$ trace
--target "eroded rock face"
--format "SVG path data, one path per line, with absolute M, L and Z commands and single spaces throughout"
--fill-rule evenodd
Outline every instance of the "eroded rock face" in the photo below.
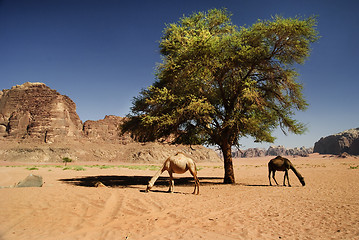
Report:
M 89 139 L 97 141 L 104 141 L 108 142 L 125 144 L 129 143 L 133 141 L 129 135 L 122 135 L 119 128 L 123 121 L 122 117 L 111 115 L 107 115 L 104 119 L 96 121 L 89 120 L 84 122 L 83 128 L 83 132 L 85 136 Z
M 238 151 L 234 151 L 232 155 L 232 157 L 241 158 L 264 157 L 262 156 L 300 156 L 305 157 L 309 156 L 309 154 L 313 153 L 313 148 L 307 148 L 303 147 L 299 148 L 290 148 L 288 149 L 283 146 L 270 146 L 267 150 L 260 148 L 251 148 L 244 150 Z
M 15 86 L 8 90 L 4 90 L 0 92 L 0 136 L 12 139 L 23 139 L 28 138 L 37 139 L 44 142 L 51 142 L 60 140 L 64 137 L 76 138 L 82 136 L 82 123 L 76 112 L 76 105 L 69 97 L 60 94 L 55 90 L 51 89 L 42 83 L 27 83 Z
M 120 161 L 138 163 L 161 163 L 170 156 L 178 152 L 183 152 L 191 156 L 196 161 L 221 161 L 214 151 L 201 146 L 189 146 L 154 143 L 140 143 L 133 141 L 129 134 L 122 136 L 119 128 L 124 118 L 110 115 L 99 121 L 86 121 L 83 125 L 76 112 L 76 105 L 70 98 L 51 89 L 42 83 L 25 83 L 0 92 L 0 160 L 9 161 L 54 162 L 61 162 L 64 157 L 68 157 L 76 161 L 109 161 L 113 162 Z
M 359 155 L 359 128 L 355 128 L 357 129 L 350 129 L 337 134 L 331 135 L 326 137 L 322 137 L 319 141 L 315 143 L 314 148 L 314 152 L 322 154 L 334 154 L 338 155 L 345 152 L 352 155 Z

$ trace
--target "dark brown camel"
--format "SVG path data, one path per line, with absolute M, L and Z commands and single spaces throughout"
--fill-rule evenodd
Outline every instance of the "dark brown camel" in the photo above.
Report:
M 288 186 L 291 187 L 290 182 L 289 184 L 288 170 L 291 169 L 298 178 L 302 185 L 305 186 L 305 182 L 304 179 L 300 173 L 296 170 L 291 162 L 286 158 L 280 157 L 282 156 L 278 156 L 275 158 L 270 160 L 268 164 L 269 176 L 268 174 L 270 186 L 272 186 L 271 179 L 271 173 L 273 172 L 272 176 L 276 184 L 278 185 L 278 184 L 275 178 L 275 172 L 278 171 L 283 171 L 285 172 L 284 177 L 283 186 L 287 186 L 285 184 L 285 180 L 287 177 Z

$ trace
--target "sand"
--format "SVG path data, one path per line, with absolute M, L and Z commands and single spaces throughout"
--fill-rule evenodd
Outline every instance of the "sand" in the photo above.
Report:
M 150 193 L 144 193 L 145 185 L 156 170 L 142 169 L 85 167 L 85 171 L 66 170 L 53 166 L 39 166 L 37 170 L 28 170 L 28 166 L 23 166 L 19 163 L 0 162 L 0 186 L 9 186 L 23 179 L 30 174 L 41 175 L 45 182 L 42 188 L 0 188 L 0 240 L 23 239 L 62 239 L 92 239 L 96 240 L 105 239 L 261 239 L 359 239 L 359 157 L 340 158 L 313 154 L 306 158 L 290 158 L 297 169 L 305 178 L 307 184 L 303 188 L 292 171 L 289 175 L 292 187 L 269 186 L 268 182 L 267 163 L 271 157 L 234 160 L 236 185 L 222 185 L 223 167 L 220 163 L 199 164 L 200 195 L 192 195 L 193 187 L 193 180 L 189 174 L 176 175 L 174 193 L 167 193 L 167 172 L 163 174 Z M 283 172 L 277 172 L 276 177 L 279 184 L 283 183 Z M 106 186 L 93 187 L 98 180 Z M 81 164 L 71 163 L 70 166 Z

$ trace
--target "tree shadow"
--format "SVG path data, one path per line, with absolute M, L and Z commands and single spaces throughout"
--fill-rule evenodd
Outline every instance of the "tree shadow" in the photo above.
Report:
M 276 185 L 272 185 L 272 186 L 268 184 L 241 184 L 242 186 L 255 187 L 263 187 L 278 188 L 289 188 L 302 187 L 299 185 L 293 185 L 289 187 L 290 186 Z
M 58 181 L 68 184 L 76 186 L 89 187 L 97 187 L 100 182 L 107 187 L 120 188 L 138 188 L 138 186 L 146 186 L 152 177 L 153 176 L 136 176 L 102 175 L 97 176 L 90 176 L 75 178 L 59 179 Z M 200 185 L 213 185 L 222 184 L 224 178 L 216 177 L 199 177 Z M 194 181 L 193 177 L 181 177 L 179 178 L 174 178 L 175 186 L 194 186 Z M 155 186 L 169 186 L 169 177 L 160 177 L 156 180 Z
M 273 187 L 268 184 L 267 185 L 265 184 L 241 184 L 242 186 L 255 187 Z

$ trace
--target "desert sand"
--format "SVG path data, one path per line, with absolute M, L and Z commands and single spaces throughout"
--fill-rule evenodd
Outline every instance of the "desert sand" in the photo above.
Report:
M 305 178 L 306 186 L 302 187 L 295 175 L 290 171 L 289 176 L 292 187 L 269 186 L 267 167 L 270 157 L 242 159 L 234 159 L 235 173 L 237 185 L 223 185 L 223 167 L 221 163 L 198 163 L 200 183 L 200 195 L 192 195 L 193 187 L 193 178 L 188 173 L 176 176 L 174 193 L 167 193 L 168 172 L 164 173 L 149 193 L 144 192 L 147 182 L 156 171 L 136 165 L 131 167 L 97 167 L 84 166 L 92 163 L 69 163 L 70 167 L 82 166 L 84 171 L 66 170 L 62 167 L 26 163 L 0 162 L 0 186 L 10 186 L 31 174 L 41 175 L 45 182 L 42 188 L 0 188 L 0 240 L 79 239 L 95 240 L 106 239 L 236 239 L 359 239 L 359 158 L 354 157 L 344 158 L 314 154 L 304 158 L 289 158 L 299 171 Z M 283 184 L 283 172 L 277 172 L 276 176 L 278 183 Z M 106 186 L 95 187 L 96 182 L 100 182 Z M 103 165 L 121 165 L 103 162 Z M 36 165 L 35 170 L 28 170 Z

